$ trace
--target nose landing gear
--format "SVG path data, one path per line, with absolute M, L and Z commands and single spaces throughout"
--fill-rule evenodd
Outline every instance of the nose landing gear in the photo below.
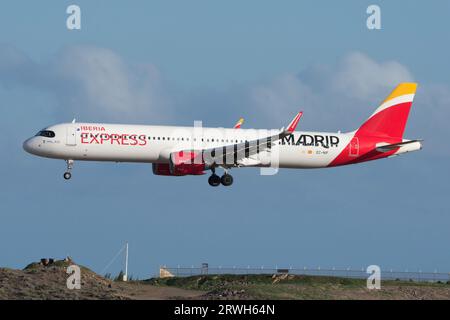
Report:
M 67 180 L 71 179 L 71 171 L 73 168 L 74 161 L 72 160 L 66 160 L 67 166 L 67 170 L 64 174 L 63 176 L 65 180 Z

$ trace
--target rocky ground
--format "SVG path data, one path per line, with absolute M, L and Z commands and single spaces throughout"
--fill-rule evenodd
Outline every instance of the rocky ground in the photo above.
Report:
M 149 279 L 150 283 L 156 286 L 165 286 L 206 291 L 200 298 L 213 300 L 272 299 L 324 299 L 341 300 L 345 299 L 368 300 L 428 300 L 433 299 L 450 300 L 450 284 L 444 283 L 421 283 L 406 281 L 383 281 L 381 290 L 367 290 L 365 280 L 333 277 L 303 276 L 282 274 L 280 275 L 220 275 L 198 276 L 183 278 L 161 279 Z
M 57 261 L 46 266 L 41 263 L 32 263 L 22 270 L 0 268 L 0 300 L 21 299 L 31 299 L 40 300 L 44 299 L 59 300 L 99 299 L 104 300 L 152 299 L 161 299 L 184 298 L 191 299 L 201 296 L 204 292 L 174 288 L 156 287 L 138 282 L 127 282 L 127 283 L 110 280 L 98 275 L 87 268 L 81 266 L 81 289 L 77 290 L 75 289 L 71 290 L 67 288 L 66 282 L 69 275 L 66 273 L 67 267 L 73 262 L 69 261 Z
M 133 299 L 175 299 L 238 300 L 255 299 L 409 299 L 450 299 L 450 284 L 444 283 L 424 283 L 393 281 L 383 281 L 381 290 L 367 290 L 365 280 L 350 279 L 331 277 L 323 277 L 284 275 L 211 275 L 161 279 L 157 278 L 141 281 L 131 281 L 127 282 L 115 281 L 102 277 L 85 267 L 81 267 L 81 290 L 68 290 L 66 283 L 68 276 L 66 272 L 67 268 L 73 262 L 64 260 L 45 265 L 41 263 L 32 263 L 22 270 L 0 268 L 0 300 L 19 299 L 78 299 L 124 300 Z
M 31 264 L 22 270 L 17 270 L 0 268 L 0 299 L 127 299 L 128 297 L 110 281 L 103 278 L 86 268 L 82 268 L 81 277 L 81 290 L 68 290 L 66 282 L 69 275 L 66 272 L 66 268 L 69 264 L 64 261 L 59 261 L 51 265 L 45 266 L 38 263 Z

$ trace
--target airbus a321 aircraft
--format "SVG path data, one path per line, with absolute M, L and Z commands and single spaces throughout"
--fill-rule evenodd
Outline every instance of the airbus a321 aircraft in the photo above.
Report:
M 64 159 L 67 163 L 67 171 L 63 174 L 66 180 L 70 179 L 74 161 L 78 160 L 152 163 L 154 174 L 168 176 L 203 175 L 210 169 L 212 173 L 208 180 L 210 186 L 231 186 L 234 178 L 228 173 L 231 168 L 246 167 L 313 168 L 322 168 L 353 164 L 397 155 L 422 149 L 421 140 L 407 140 L 402 137 L 417 87 L 416 83 L 402 83 L 388 96 L 368 119 L 356 130 L 348 133 L 312 132 L 295 131 L 303 112 L 298 113 L 285 129 L 269 130 L 242 129 L 243 118 L 232 128 L 215 128 L 135 125 L 88 123 L 66 123 L 54 125 L 46 128 L 24 142 L 23 147 L 29 153 L 47 158 Z M 224 173 L 220 178 L 216 173 L 217 167 L 224 168 Z

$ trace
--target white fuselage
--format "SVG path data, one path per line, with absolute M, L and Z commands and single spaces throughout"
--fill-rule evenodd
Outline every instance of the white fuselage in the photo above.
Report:
M 52 126 L 45 129 L 54 132 L 54 137 L 36 136 L 25 141 L 24 148 L 30 153 L 49 158 L 79 160 L 126 162 L 161 163 L 168 163 L 170 153 L 177 150 L 197 150 L 223 146 L 257 139 L 270 135 L 271 130 L 212 128 L 110 124 L 78 123 L 65 123 Z M 292 136 L 275 142 L 271 150 L 262 152 L 258 155 L 242 161 L 239 166 L 271 166 L 275 160 L 280 168 L 316 168 L 327 167 L 346 147 L 352 139 L 353 134 L 296 131 Z

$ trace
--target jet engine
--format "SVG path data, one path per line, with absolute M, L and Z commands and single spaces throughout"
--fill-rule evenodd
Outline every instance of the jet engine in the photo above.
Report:
M 153 163 L 153 173 L 156 175 L 174 176 L 195 175 L 201 175 L 205 174 L 206 166 L 201 156 L 201 153 L 192 151 L 178 151 L 170 154 L 169 163 Z

